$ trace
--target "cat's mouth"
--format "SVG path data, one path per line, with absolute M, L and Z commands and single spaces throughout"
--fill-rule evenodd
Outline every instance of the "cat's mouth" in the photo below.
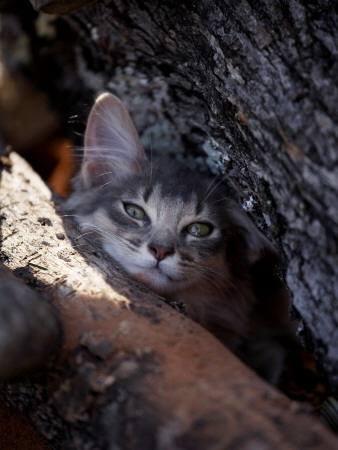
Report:
M 150 268 L 145 268 L 134 274 L 135 278 L 137 279 L 155 291 L 161 294 L 167 294 L 177 289 L 177 284 L 184 284 L 187 278 L 182 276 L 174 275 L 169 273 L 158 264 Z

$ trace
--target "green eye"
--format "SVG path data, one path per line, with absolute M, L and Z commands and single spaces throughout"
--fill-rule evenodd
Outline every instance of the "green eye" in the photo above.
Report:
M 187 229 L 190 235 L 197 237 L 203 237 L 209 235 L 211 232 L 211 226 L 208 225 L 204 223 L 194 223 L 190 225 L 189 225 Z
M 143 220 L 145 216 L 145 213 L 142 208 L 132 204 L 125 204 L 124 206 L 126 211 L 128 215 L 137 220 Z

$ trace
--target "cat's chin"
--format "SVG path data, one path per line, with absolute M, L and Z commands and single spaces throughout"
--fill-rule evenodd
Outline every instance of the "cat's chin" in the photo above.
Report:
M 156 268 L 150 270 L 142 271 L 132 274 L 136 279 L 144 284 L 148 287 L 161 295 L 169 295 L 177 291 L 178 286 L 182 286 L 184 283 L 184 279 L 173 278 L 161 271 Z

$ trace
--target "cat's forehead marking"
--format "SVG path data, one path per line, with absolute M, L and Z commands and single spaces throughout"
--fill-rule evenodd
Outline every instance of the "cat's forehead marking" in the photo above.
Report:
M 153 188 L 147 199 L 146 204 L 147 211 L 152 221 L 158 223 L 163 223 L 163 225 L 171 226 L 175 223 L 178 224 L 187 217 L 195 217 L 197 208 L 197 198 L 196 194 L 192 193 L 189 200 L 182 198 L 179 194 L 175 195 L 163 195 L 163 188 L 157 184 Z

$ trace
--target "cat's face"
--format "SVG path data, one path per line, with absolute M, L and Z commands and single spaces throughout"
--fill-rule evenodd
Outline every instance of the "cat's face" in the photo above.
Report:
M 160 294 L 174 298 L 193 288 L 201 293 L 212 292 L 223 295 L 227 284 L 231 283 L 229 269 L 231 254 L 235 253 L 232 240 L 240 234 L 240 253 L 249 263 L 255 260 L 267 242 L 250 221 L 226 196 L 221 186 L 171 160 L 159 159 L 147 160 L 129 115 L 119 100 L 108 94 L 103 94 L 96 102 L 91 112 L 86 130 L 84 159 L 75 192 L 69 202 L 70 207 L 77 213 L 81 229 L 84 233 L 92 232 L 98 234 L 106 252 L 136 278 Z
M 162 295 L 171 296 L 198 282 L 207 288 L 214 284 L 222 286 L 227 277 L 227 266 L 225 257 L 226 235 L 226 226 L 225 208 L 223 204 L 228 200 L 218 196 L 214 185 L 170 160 L 156 160 L 142 166 L 142 170 L 126 176 L 116 184 L 113 180 L 93 191 L 91 198 L 86 201 L 86 209 L 89 213 L 83 215 L 81 227 L 84 233 L 94 229 L 99 233 L 105 250 L 130 273 L 145 284 Z

